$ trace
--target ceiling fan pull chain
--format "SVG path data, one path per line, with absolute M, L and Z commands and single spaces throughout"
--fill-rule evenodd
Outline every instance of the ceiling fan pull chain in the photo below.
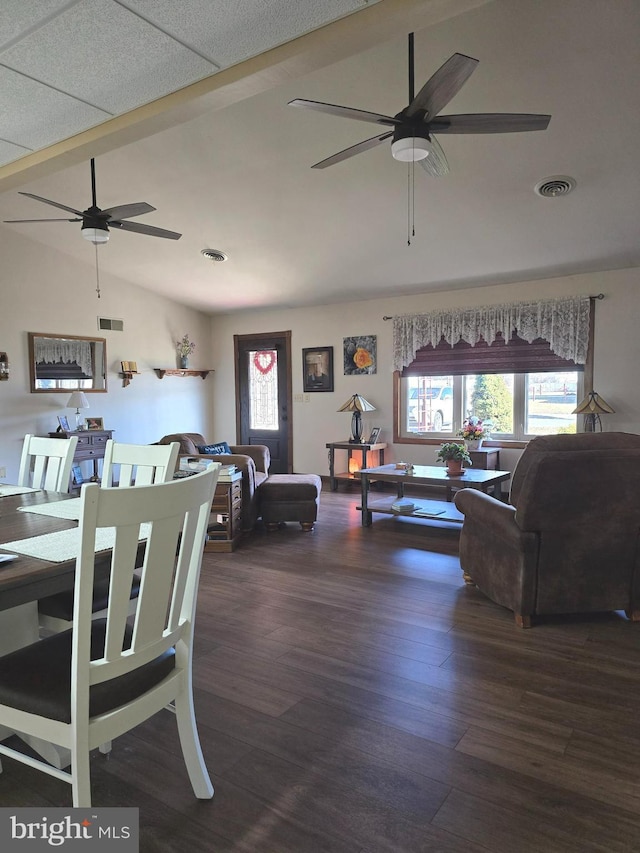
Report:
M 100 299 L 101 297 L 100 285 L 99 276 L 98 251 L 98 245 L 94 244 L 95 255 L 96 277 L 96 286 L 97 298 Z
M 411 246 L 411 170 L 411 163 L 407 163 L 407 178 L 407 246 Z

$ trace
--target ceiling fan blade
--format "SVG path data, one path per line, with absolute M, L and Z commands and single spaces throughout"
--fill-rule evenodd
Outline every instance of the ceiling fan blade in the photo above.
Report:
M 115 228 L 127 231 L 174 240 L 178 240 L 182 235 L 179 233 L 167 230 L 144 224 L 117 220 L 110 220 L 108 223 L 109 228 Z
M 551 117 L 550 115 L 525 114 L 510 114 L 489 113 L 485 114 L 476 114 L 441 116 L 428 123 L 429 131 L 440 134 L 447 133 L 499 133 L 544 130 L 548 127 Z
M 337 116 L 373 123 L 394 126 L 401 123 L 398 119 L 384 115 L 347 107 L 320 102 L 302 99 L 294 99 L 287 105 L 311 109 Z
M 82 211 L 77 210 L 73 208 L 57 202 L 26 192 L 18 192 L 23 195 L 58 208 L 75 214 L 81 217 L 83 216 Z
M 392 131 L 379 136 L 373 137 L 341 151 L 324 160 L 315 164 L 310 168 L 326 168 L 374 147 L 394 135 Z
M 155 211 L 156 208 L 147 203 L 140 202 L 112 207 L 102 211 L 102 215 L 107 215 L 113 219 L 120 220 L 138 216 Z
M 458 92 L 478 65 L 480 61 L 455 52 L 434 74 L 425 84 L 405 111 L 405 115 L 411 117 L 421 110 L 425 110 L 428 119 L 436 116 Z
M 9 223 L 20 223 L 43 222 L 53 222 L 51 221 L 60 222 L 79 222 L 83 220 L 80 218 L 64 219 L 66 218 L 46 218 L 44 219 L 29 219 L 9 220 L 5 220 L 2 222 Z
M 442 148 L 433 135 L 430 138 L 429 153 L 427 157 L 423 158 L 418 161 L 420 165 L 429 176 L 436 177 L 443 177 L 449 173 L 449 166 L 446 157 Z

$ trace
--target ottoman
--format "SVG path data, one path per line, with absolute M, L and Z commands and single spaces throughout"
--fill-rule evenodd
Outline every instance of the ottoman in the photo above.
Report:
M 291 521 L 299 522 L 303 531 L 307 532 L 312 531 L 316 521 L 321 489 L 321 477 L 315 474 L 272 474 L 259 487 L 259 496 L 260 512 L 267 530 L 276 530 L 282 522 Z

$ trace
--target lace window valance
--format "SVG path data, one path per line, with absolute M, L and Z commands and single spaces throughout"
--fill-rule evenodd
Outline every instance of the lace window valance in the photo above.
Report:
M 552 353 L 581 365 L 586 363 L 589 337 L 590 299 L 587 295 L 534 302 L 493 305 L 466 309 L 452 309 L 417 315 L 400 315 L 393 318 L 394 370 L 401 371 L 414 360 L 417 350 L 430 344 L 435 346 L 443 339 L 452 346 L 462 340 L 473 346 L 482 340 L 492 342 L 500 332 L 507 340 L 515 329 L 519 338 L 532 342 L 539 338 L 549 342 Z
M 60 363 L 67 364 L 76 363 L 80 368 L 84 376 L 89 378 L 93 377 L 93 363 L 91 347 L 91 343 L 87 341 L 65 340 L 49 338 L 35 338 L 34 343 L 34 355 L 36 364 L 56 364 Z

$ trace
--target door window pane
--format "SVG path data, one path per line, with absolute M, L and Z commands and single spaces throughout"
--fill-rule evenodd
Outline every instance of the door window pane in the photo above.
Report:
M 261 350 L 249 352 L 249 395 L 250 417 L 250 429 L 265 430 L 279 430 L 277 350 Z

